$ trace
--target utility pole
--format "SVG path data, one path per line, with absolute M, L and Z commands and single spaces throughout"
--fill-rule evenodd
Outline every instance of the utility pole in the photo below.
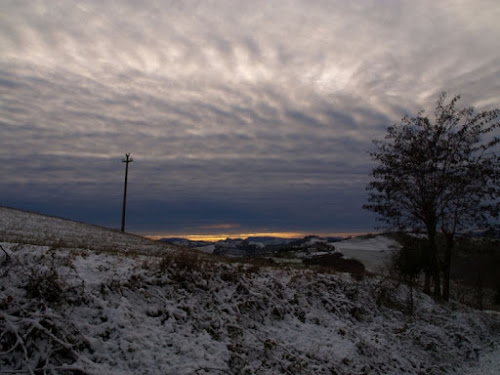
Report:
M 125 228 L 125 223 L 126 203 L 127 188 L 128 168 L 128 164 L 134 160 L 130 157 L 129 159 L 130 153 L 126 153 L 126 158 L 121 160 L 123 161 L 122 162 L 126 163 L 125 176 L 124 191 L 123 202 L 122 217 L 121 228 L 121 232 L 124 232 Z

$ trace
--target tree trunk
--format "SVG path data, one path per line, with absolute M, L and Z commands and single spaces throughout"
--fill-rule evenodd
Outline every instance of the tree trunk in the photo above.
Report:
M 441 297 L 441 286 L 440 269 L 436 253 L 435 252 L 432 258 L 433 264 L 432 262 L 433 278 L 433 282 L 434 290 L 433 295 L 436 297 Z
M 445 265 L 443 271 L 443 300 L 445 301 L 449 301 L 450 293 L 450 267 Z
M 433 292 L 434 297 L 441 297 L 440 269 L 438 259 L 436 237 L 436 225 L 431 224 L 427 226 L 428 237 L 429 243 L 429 255 L 430 269 L 432 274 L 434 291 Z
M 443 269 L 443 299 L 448 302 L 450 295 L 450 275 L 451 265 L 452 253 L 455 243 L 453 234 L 450 233 L 446 233 L 446 245 L 444 258 Z
M 431 293 L 431 272 L 429 268 L 426 268 L 425 272 L 424 289 L 424 293 L 430 295 Z
M 479 310 L 483 310 L 484 306 L 483 305 L 483 286 L 481 277 L 481 273 L 480 269 L 478 269 L 477 288 L 477 307 Z
M 424 269 L 424 288 L 423 292 L 428 295 L 431 295 L 431 281 L 432 277 L 431 258 L 431 250 L 430 239 L 429 242 L 424 248 L 424 254 L 423 254 L 425 262 Z
M 411 276 L 409 281 L 410 295 L 410 299 L 409 304 L 410 304 L 409 308 L 409 312 L 412 317 L 414 316 L 414 296 L 413 289 L 414 285 L 415 277 Z

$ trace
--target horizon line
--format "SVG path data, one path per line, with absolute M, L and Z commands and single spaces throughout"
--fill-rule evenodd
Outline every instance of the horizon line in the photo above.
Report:
M 318 233 L 308 232 L 254 232 L 232 233 L 222 233 L 208 234 L 204 233 L 198 234 L 188 234 L 184 233 L 180 234 L 176 233 L 160 234 L 143 234 L 144 237 L 155 240 L 159 240 L 163 238 L 180 238 L 195 241 L 205 241 L 214 242 L 227 239 L 246 239 L 250 237 L 272 237 L 288 239 L 301 238 L 312 235 L 312 236 L 327 237 L 350 237 L 373 233 L 368 231 L 350 231 L 346 232 L 322 232 Z

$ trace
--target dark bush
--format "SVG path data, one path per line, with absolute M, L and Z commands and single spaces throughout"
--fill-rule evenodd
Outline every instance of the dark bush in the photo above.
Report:
M 60 301 L 63 290 L 63 286 L 58 274 L 54 267 L 49 270 L 33 270 L 25 287 L 28 297 L 33 298 L 40 299 L 50 303 L 56 302 Z
M 339 253 L 335 253 L 331 254 L 323 255 L 303 260 L 303 263 L 307 265 L 314 265 L 332 269 L 338 272 L 347 272 L 353 275 L 358 276 L 363 276 L 365 271 L 364 265 L 359 261 L 355 259 L 344 259 L 343 254 Z
M 408 280 L 415 280 L 421 272 L 423 272 L 427 265 L 426 254 L 426 248 L 428 244 L 426 239 L 422 239 L 410 236 L 406 236 L 401 239 L 403 247 L 395 254 L 393 261 L 393 267 L 398 274 L 408 281 Z

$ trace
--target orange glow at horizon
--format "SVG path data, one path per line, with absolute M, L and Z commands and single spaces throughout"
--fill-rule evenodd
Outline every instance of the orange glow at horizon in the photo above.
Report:
M 368 233 L 365 231 L 363 232 L 346 232 L 324 233 L 296 232 L 266 232 L 244 233 L 233 233 L 201 234 L 183 234 L 145 235 L 145 237 L 155 240 L 158 240 L 162 238 L 182 238 L 194 241 L 206 241 L 215 242 L 220 240 L 224 240 L 228 238 L 236 239 L 238 238 L 245 239 L 249 237 L 272 237 L 292 239 L 295 238 L 302 238 L 309 235 L 315 235 L 323 237 L 345 237 L 362 235 Z

